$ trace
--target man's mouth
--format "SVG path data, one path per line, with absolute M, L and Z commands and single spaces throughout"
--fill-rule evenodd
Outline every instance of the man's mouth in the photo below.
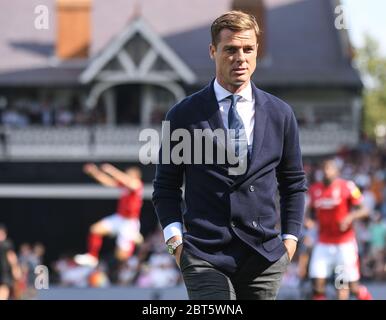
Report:
M 234 68 L 232 71 L 238 74 L 242 74 L 246 72 L 247 70 L 247 68 Z

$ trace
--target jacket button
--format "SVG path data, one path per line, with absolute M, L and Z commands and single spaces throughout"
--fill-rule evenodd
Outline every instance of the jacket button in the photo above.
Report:
M 233 226 L 233 229 L 236 225 L 234 221 L 230 221 L 232 222 L 230 224 L 232 228 Z
M 256 221 L 253 221 L 252 224 L 254 227 L 258 227 L 256 226 L 258 225 Z
M 256 191 L 255 190 L 254 186 L 252 185 L 249 186 L 249 191 L 252 192 Z

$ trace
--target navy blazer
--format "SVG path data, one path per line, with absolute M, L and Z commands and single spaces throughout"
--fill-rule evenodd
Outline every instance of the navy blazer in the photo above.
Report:
M 245 174 L 237 176 L 228 175 L 229 164 L 169 164 L 163 164 L 161 160 L 157 166 L 152 200 L 162 228 L 173 222 L 183 222 L 186 230 L 183 234 L 184 249 L 224 270 L 234 270 L 238 264 L 238 254 L 241 242 L 270 261 L 276 261 L 286 252 L 279 233 L 299 236 L 303 220 L 304 210 L 304 194 L 306 190 L 306 183 L 299 143 L 297 122 L 290 106 L 278 98 L 259 89 L 252 82 L 252 88 L 255 100 L 255 121 L 251 159 Z M 186 98 L 171 109 L 166 116 L 166 120 L 170 121 L 171 130 L 183 128 L 192 133 L 194 129 L 216 129 L 221 128 L 225 130 L 214 91 L 212 82 L 200 91 Z M 185 208 L 181 209 L 183 180 L 185 184 Z M 280 216 L 275 206 L 277 190 L 280 196 Z M 280 218 L 281 231 L 274 229 Z

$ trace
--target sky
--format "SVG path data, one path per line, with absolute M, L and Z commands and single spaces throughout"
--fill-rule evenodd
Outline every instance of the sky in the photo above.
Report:
M 382 54 L 386 56 L 386 0 L 340 0 L 344 6 L 344 12 L 349 33 L 352 44 L 356 47 L 363 45 L 363 35 L 367 32 L 375 38 L 379 43 Z

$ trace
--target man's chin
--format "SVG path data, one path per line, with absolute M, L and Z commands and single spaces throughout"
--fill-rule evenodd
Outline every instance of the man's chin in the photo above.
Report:
M 243 85 L 247 82 L 249 82 L 250 79 L 248 78 L 244 78 L 240 79 L 240 78 L 238 79 L 234 79 L 232 82 L 232 83 L 235 87 L 239 87 Z

